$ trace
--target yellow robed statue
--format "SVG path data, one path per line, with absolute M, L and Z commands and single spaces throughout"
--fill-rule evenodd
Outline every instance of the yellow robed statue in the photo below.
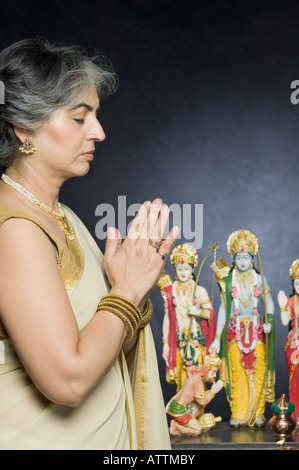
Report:
M 266 401 L 273 402 L 275 377 L 274 370 L 274 353 L 275 333 L 274 306 L 267 281 L 263 274 L 259 253 L 259 243 L 257 237 L 248 230 L 241 229 L 232 233 L 227 240 L 227 249 L 234 262 L 231 269 L 222 258 L 211 266 L 216 274 L 221 291 L 221 301 L 218 314 L 215 338 L 210 348 L 215 348 L 222 359 L 222 366 L 220 372 L 220 378 L 224 381 L 231 412 L 230 426 L 235 427 L 242 425 L 262 427 L 265 423 L 264 411 Z M 258 256 L 260 272 L 254 267 L 254 256 Z M 261 299 L 264 306 L 264 314 L 261 314 L 259 303 Z

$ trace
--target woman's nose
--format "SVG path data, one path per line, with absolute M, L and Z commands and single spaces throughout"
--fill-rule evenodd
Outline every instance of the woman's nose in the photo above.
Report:
M 89 134 L 89 139 L 101 142 L 105 140 L 106 136 L 102 126 L 98 120 L 96 120 L 96 121 L 92 127 Z

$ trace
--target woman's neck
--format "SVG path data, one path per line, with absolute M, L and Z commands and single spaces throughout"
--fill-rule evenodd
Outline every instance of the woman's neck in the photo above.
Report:
M 29 165 L 21 167 L 18 165 L 11 165 L 5 172 L 6 175 L 15 182 L 23 186 L 26 190 L 30 192 L 41 202 L 45 204 L 54 210 L 58 210 L 58 202 L 59 192 L 61 185 L 54 178 L 50 178 L 49 175 L 44 175 L 43 172 Z

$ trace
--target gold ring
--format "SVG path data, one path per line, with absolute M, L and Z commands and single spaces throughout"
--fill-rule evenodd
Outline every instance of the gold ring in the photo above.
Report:
M 158 251 L 157 250 L 157 254 L 161 256 L 162 260 L 165 260 L 167 258 L 168 254 L 169 253 L 161 253 Z
M 149 243 L 148 241 L 149 245 L 150 245 L 155 248 L 156 248 L 156 249 L 158 253 L 158 249 L 159 250 L 161 246 L 161 242 L 157 242 L 150 239 L 149 238 Z

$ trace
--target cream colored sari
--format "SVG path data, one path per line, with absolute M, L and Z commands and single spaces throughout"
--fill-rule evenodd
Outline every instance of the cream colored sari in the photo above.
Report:
M 93 390 L 82 404 L 76 408 L 58 405 L 49 401 L 37 390 L 17 357 L 10 340 L 3 330 L 0 350 L 4 347 L 0 368 L 0 449 L 53 450 L 108 450 L 171 449 L 154 343 L 149 324 L 145 329 L 141 330 L 138 345 L 126 360 L 122 352 L 112 368 Z M 54 242 L 58 251 L 58 268 L 67 289 L 70 301 L 80 329 L 92 318 L 101 297 L 107 293 L 109 289 L 103 266 L 103 256 L 87 229 L 73 212 L 68 207 L 62 206 L 68 220 L 76 234 L 76 240 L 71 242 L 68 250 L 46 230 L 39 221 L 28 214 L 15 208 L 0 208 L 0 227 L 8 218 L 15 217 L 27 218 L 38 224 Z

